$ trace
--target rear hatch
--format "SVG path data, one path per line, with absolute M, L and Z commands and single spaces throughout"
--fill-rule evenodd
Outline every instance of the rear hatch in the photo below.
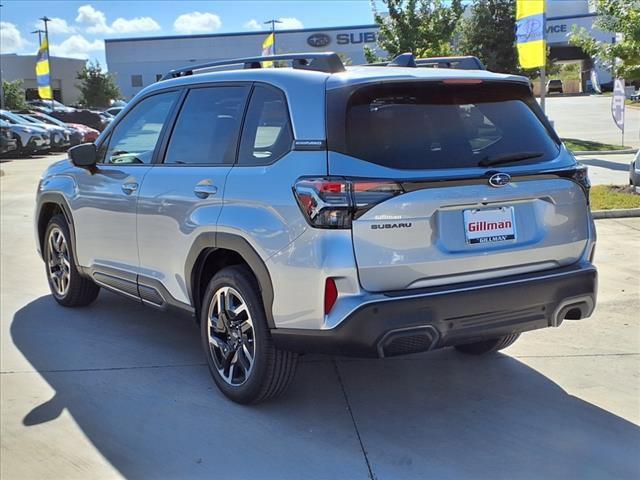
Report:
M 357 205 L 351 223 L 354 250 L 362 287 L 370 291 L 388 291 L 432 286 L 497 277 L 560 267 L 576 262 L 583 254 L 589 238 L 589 211 L 586 192 L 586 174 L 564 148 L 544 118 L 527 85 L 514 82 L 457 79 L 453 81 L 387 82 L 328 91 L 329 175 L 356 183 L 375 179 L 398 184 L 387 194 L 370 203 L 354 200 Z

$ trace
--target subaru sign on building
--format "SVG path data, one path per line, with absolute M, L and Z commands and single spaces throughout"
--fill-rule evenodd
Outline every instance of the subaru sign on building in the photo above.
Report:
M 308 36 L 307 39 L 307 44 L 312 47 L 317 48 L 322 48 L 328 46 L 331 42 L 331 36 L 325 33 L 315 33 Z

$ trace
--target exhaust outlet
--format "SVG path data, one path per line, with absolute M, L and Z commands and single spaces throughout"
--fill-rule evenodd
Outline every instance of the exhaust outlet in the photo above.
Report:
M 593 311 L 594 307 L 594 299 L 590 296 L 585 296 L 569 299 L 565 299 L 555 310 L 552 320 L 552 326 L 557 327 L 565 320 L 580 320 L 589 317 Z
M 394 330 L 386 333 L 380 340 L 377 347 L 379 357 L 383 358 L 387 357 L 403 355 L 428 351 L 435 347 L 440 336 L 435 327 L 428 325 L 419 327 L 412 327 L 404 329 Z

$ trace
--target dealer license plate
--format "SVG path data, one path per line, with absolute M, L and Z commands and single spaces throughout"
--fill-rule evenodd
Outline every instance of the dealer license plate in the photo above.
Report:
M 514 207 L 502 207 L 491 209 L 478 209 L 466 210 L 463 212 L 465 233 L 467 243 L 472 244 L 479 244 L 500 242 L 512 240 L 516 240 L 515 220 Z

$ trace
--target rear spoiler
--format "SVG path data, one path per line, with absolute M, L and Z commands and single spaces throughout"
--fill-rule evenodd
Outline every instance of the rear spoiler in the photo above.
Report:
M 474 56 L 435 57 L 427 58 L 415 59 L 412 53 L 405 53 L 398 56 L 391 61 L 385 62 L 372 63 L 364 66 L 378 66 L 401 67 L 424 68 L 444 68 L 470 70 L 487 70 L 481 60 Z

